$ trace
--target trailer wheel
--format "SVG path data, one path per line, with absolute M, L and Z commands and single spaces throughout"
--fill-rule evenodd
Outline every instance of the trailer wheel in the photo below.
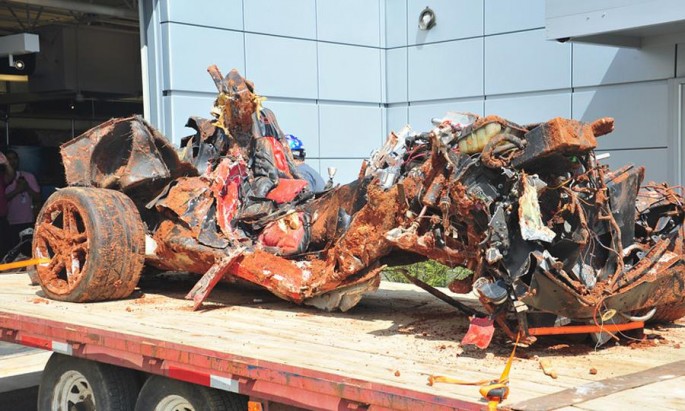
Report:
M 125 298 L 135 289 L 144 264 L 145 242 L 145 230 L 137 209 L 129 197 L 117 191 L 96 188 L 68 187 L 53 194 L 44 205 L 37 219 L 34 232 L 33 251 L 35 258 L 48 258 L 51 262 L 37 265 L 40 286 L 49 298 L 62 301 L 81 302 Z
M 248 399 L 244 396 L 202 386 L 188 383 L 159 376 L 151 376 L 142 387 L 134 411 L 242 411 L 247 410 Z
M 110 365 L 54 353 L 50 358 L 43 372 L 38 394 L 38 411 L 62 411 L 81 410 L 85 411 L 98 410 L 124 411 L 133 409 L 139 387 L 137 377 L 133 371 Z

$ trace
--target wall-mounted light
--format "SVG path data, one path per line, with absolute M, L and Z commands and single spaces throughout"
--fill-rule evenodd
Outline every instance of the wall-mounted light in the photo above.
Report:
M 424 30 L 429 30 L 436 25 L 436 17 L 434 11 L 427 6 L 420 14 L 419 19 L 419 29 Z
M 14 60 L 14 58 L 12 54 L 11 54 L 7 57 L 9 57 L 9 66 L 14 68 L 17 70 L 24 70 L 25 66 L 25 64 L 23 60 Z
M 27 69 L 26 61 L 19 59 L 15 59 L 14 56 L 24 56 L 32 53 L 36 53 L 40 51 L 39 36 L 35 34 L 27 33 L 19 33 L 0 37 L 0 57 L 7 56 L 10 69 L 9 72 L 5 67 L 0 67 L 0 71 L 3 75 L 2 81 L 28 81 L 28 76 L 22 73 L 17 73 L 17 71 L 21 72 L 32 71 L 32 66 Z

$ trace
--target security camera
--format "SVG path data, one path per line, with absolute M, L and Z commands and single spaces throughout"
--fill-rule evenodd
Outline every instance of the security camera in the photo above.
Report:
M 559 38 L 558 37 L 557 42 L 561 43 L 565 43 L 569 41 L 570 39 L 570 37 L 565 37 L 563 38 Z

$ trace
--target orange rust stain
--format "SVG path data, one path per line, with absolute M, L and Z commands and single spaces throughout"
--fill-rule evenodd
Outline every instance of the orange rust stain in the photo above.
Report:
M 574 120 L 557 117 L 545 123 L 546 129 L 546 138 L 548 146 L 554 148 L 554 151 L 564 152 L 568 148 L 572 147 L 577 150 L 586 151 L 596 148 L 597 144 L 591 125 Z
M 153 236 L 157 244 L 156 254 L 157 258 L 147 260 L 150 264 L 158 268 L 179 271 L 183 270 L 198 274 L 204 274 L 214 263 L 219 258 L 223 255 L 223 251 L 200 245 L 194 238 L 192 232 L 188 229 L 170 220 L 164 220 L 160 224 Z
M 335 240 L 336 229 L 338 217 L 338 211 L 341 209 L 350 214 L 353 212 L 352 207 L 358 194 L 355 186 L 350 185 L 347 185 L 336 188 L 322 197 L 307 204 L 304 208 L 309 211 L 313 219 L 311 223 L 310 243 L 316 248 L 322 248 L 327 243 Z
M 608 134 L 614 131 L 614 119 L 610 117 L 605 117 L 596 120 L 590 124 L 594 135 L 596 137 Z
M 247 254 L 235 265 L 240 266 L 240 270 L 245 270 L 259 275 L 260 276 L 272 274 L 278 274 L 284 277 L 292 278 L 296 278 L 301 275 L 301 271 L 293 262 L 282 257 L 277 256 L 261 250 L 257 250 L 253 253 Z
M 406 208 L 405 204 L 399 202 L 399 186 L 394 186 L 386 192 L 376 185 L 370 185 L 367 194 L 368 202 L 354 217 L 347 232 L 337 243 L 335 247 L 338 264 L 338 271 L 343 274 L 349 275 L 369 266 L 372 262 L 390 252 L 392 246 L 385 238 L 385 232 L 397 226 Z

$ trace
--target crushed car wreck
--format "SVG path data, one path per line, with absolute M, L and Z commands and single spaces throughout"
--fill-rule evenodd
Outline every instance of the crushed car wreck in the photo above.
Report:
M 82 302 L 126 297 L 134 290 L 144 266 L 203 275 L 188 295 L 197 308 L 219 280 L 244 281 L 262 286 L 281 298 L 330 310 L 352 308 L 366 292 L 376 290 L 383 268 L 428 259 L 450 266 L 467 266 L 474 274 L 449 285 L 456 292 L 474 289 L 487 312 L 512 336 L 527 335 L 530 326 L 606 321 L 621 322 L 637 318 L 670 321 L 685 315 L 684 207 L 682 194 L 665 185 L 642 185 L 644 168 L 629 166 L 611 172 L 595 158 L 596 138 L 612 132 L 614 119 L 604 118 L 589 124 L 558 117 L 542 124 L 519 125 L 499 117 L 450 112 L 428 132 L 418 133 L 407 127 L 389 135 L 385 144 L 363 163 L 357 180 L 314 195 L 298 173 L 274 113 L 262 106 L 252 84 L 233 70 L 224 78 L 214 65 L 208 69 L 219 91 L 210 120 L 192 117 L 187 124 L 197 132 L 184 140 L 180 154 L 153 128 L 138 116 L 110 120 L 61 146 L 68 186 L 50 197 L 37 219 L 33 247 L 35 257 L 51 259 L 37 268 L 42 288 L 50 298 Z

